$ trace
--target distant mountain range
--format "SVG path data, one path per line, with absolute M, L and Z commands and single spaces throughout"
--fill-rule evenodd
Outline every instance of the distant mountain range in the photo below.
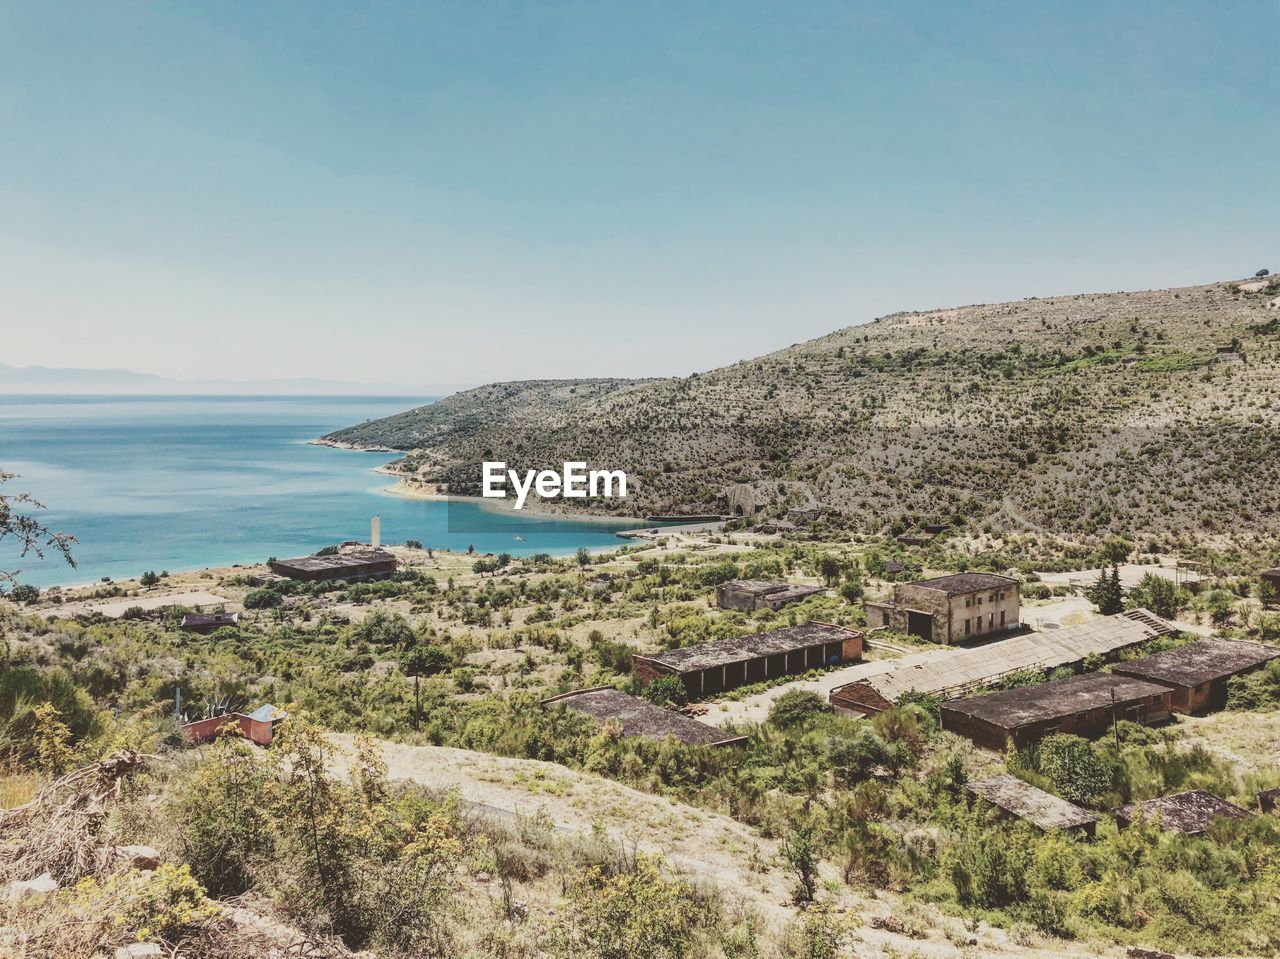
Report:
M 185 380 L 121 369 L 54 368 L 39 366 L 17 367 L 0 364 L 0 395 L 31 394 L 47 395 L 110 394 L 181 395 L 445 395 L 466 387 L 459 384 L 432 384 L 412 386 L 403 384 L 374 384 L 313 378 L 249 379 L 244 380 L 224 379 Z
M 328 442 L 408 451 L 392 468 L 412 482 L 447 482 L 454 493 L 478 492 L 481 460 L 500 459 L 519 471 L 583 459 L 594 468 L 625 469 L 635 488 L 627 500 L 565 500 L 564 508 L 665 515 L 744 512 L 780 515 L 792 507 L 816 507 L 853 532 L 911 536 L 918 527 L 940 525 L 965 534 L 950 540 L 957 548 L 1071 553 L 1092 548 L 1108 536 L 1123 536 L 1152 552 L 1252 554 L 1280 561 L 1280 296 L 1280 280 L 1268 278 L 1179 289 L 1080 295 L 898 314 L 685 379 L 504 382 L 457 394 L 436 404 L 337 431 Z

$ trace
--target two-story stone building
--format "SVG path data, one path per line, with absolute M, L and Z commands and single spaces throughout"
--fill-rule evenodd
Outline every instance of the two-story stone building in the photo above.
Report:
M 1018 581 L 1009 577 L 988 573 L 959 573 L 895 586 L 890 602 L 865 602 L 868 629 L 884 627 L 946 645 L 957 644 L 1018 629 L 1020 625 L 1020 598 Z

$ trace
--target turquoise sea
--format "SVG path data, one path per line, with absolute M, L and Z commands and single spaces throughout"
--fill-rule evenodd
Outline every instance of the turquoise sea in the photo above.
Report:
M 308 441 L 334 429 L 422 405 L 429 397 L 94 397 L 0 396 L 0 471 L 20 474 L 1 488 L 5 493 L 29 492 L 47 506 L 42 517 L 50 527 L 76 536 L 76 570 L 57 559 L 18 558 L 12 540 L 0 541 L 0 570 L 21 570 L 20 580 L 40 586 L 136 576 L 147 570 L 181 571 L 309 553 L 323 546 L 347 539 L 368 540 L 371 516 L 379 513 L 384 544 L 416 539 L 429 547 L 490 552 L 567 554 L 580 547 L 603 548 L 619 545 L 615 532 L 632 524 L 549 520 L 482 509 L 474 504 L 412 500 L 381 492 L 393 480 L 370 470 L 395 458 L 393 454 L 356 452 L 309 445 Z

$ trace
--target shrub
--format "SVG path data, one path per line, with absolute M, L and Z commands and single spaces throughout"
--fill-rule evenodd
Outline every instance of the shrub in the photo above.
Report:
M 279 592 L 270 588 L 259 588 L 250 592 L 245 596 L 244 605 L 247 609 L 266 609 L 278 607 L 283 603 L 283 597 Z
M 805 690 L 789 690 L 778 697 L 769 708 L 768 723 L 781 729 L 789 729 L 805 726 L 818 716 L 828 714 L 830 710 L 828 703 L 820 694 Z

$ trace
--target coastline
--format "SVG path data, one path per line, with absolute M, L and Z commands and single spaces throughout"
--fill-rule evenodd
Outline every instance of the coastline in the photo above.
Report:
M 491 498 L 444 493 L 435 488 L 430 488 L 436 484 L 423 484 L 383 467 L 375 467 L 372 472 L 396 478 L 396 482 L 382 489 L 383 493 L 415 500 L 470 503 L 489 511 L 522 515 L 543 519 L 554 519 L 603 524 L 628 524 L 640 527 L 652 525 L 646 518 L 623 515 L 609 516 L 552 510 L 540 505 L 528 505 L 517 511 L 514 506 L 514 500 L 509 498 Z

